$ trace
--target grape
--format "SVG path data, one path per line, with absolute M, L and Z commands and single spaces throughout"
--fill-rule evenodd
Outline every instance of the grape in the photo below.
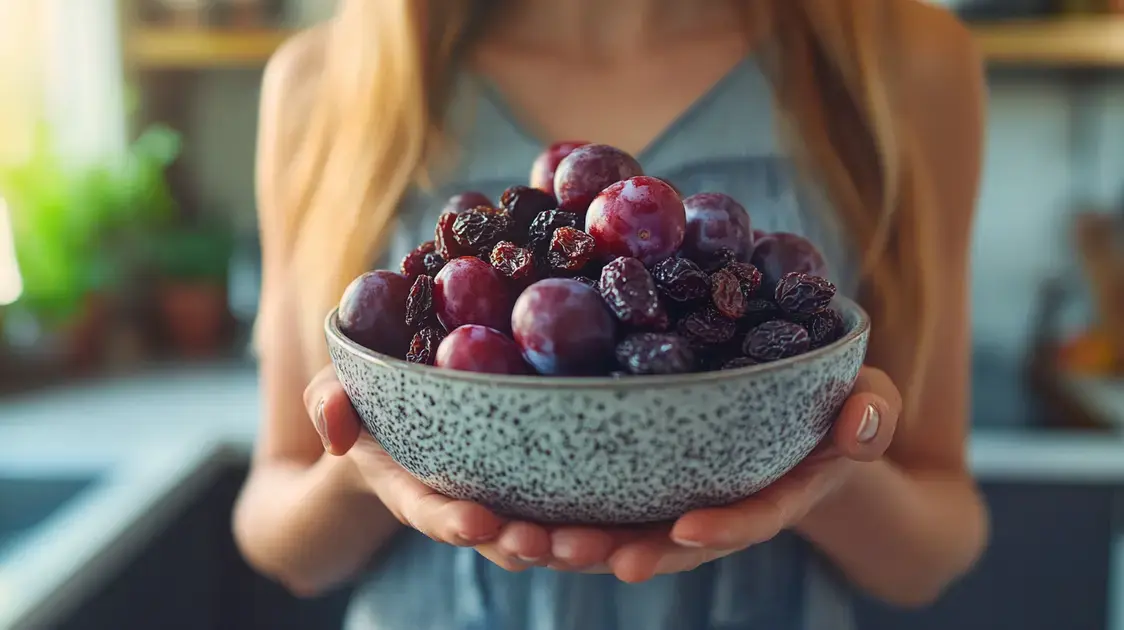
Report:
M 530 277 L 534 271 L 534 263 L 532 255 L 529 250 L 517 247 L 514 243 L 507 241 L 502 241 L 495 246 L 490 255 L 490 261 L 493 267 L 505 276 L 514 280 L 523 280 Z
M 743 351 L 745 355 L 760 362 L 768 362 L 798 355 L 808 351 L 810 346 L 810 338 L 807 330 L 798 324 L 781 320 L 772 320 L 758 326 L 749 332 L 743 342 Z
M 628 372 L 635 375 L 646 374 L 679 374 L 691 372 L 695 364 L 695 355 L 686 339 L 674 334 L 640 333 L 628 337 L 616 347 L 616 356 L 619 364 Z
M 480 192 L 474 191 L 469 191 L 455 195 L 448 200 L 441 213 L 450 212 L 457 214 L 462 213 L 477 207 L 493 207 L 493 202 L 487 196 Z
M 578 218 L 575 214 L 559 210 L 551 210 L 539 214 L 534 220 L 529 230 L 528 241 L 528 246 L 534 253 L 544 257 L 549 250 L 555 231 L 561 227 L 578 228 Z
M 775 299 L 777 304 L 785 313 L 795 316 L 810 316 L 826 308 L 837 293 L 835 285 L 820 277 L 802 273 L 793 272 L 783 275 L 775 290 Z
M 608 186 L 590 205 L 587 216 L 586 228 L 596 241 L 600 254 L 611 258 L 623 256 L 637 258 L 650 267 L 672 256 L 682 245 L 686 227 L 685 211 L 681 199 L 667 183 L 654 177 L 639 176 Z
M 467 250 L 484 254 L 487 247 L 485 258 L 490 256 L 491 248 L 498 242 L 507 238 L 511 230 L 512 224 L 512 219 L 506 211 L 483 207 L 478 207 L 457 215 L 452 227 L 453 236 L 457 243 Z
M 508 330 L 512 299 L 510 292 L 502 276 L 490 265 L 474 257 L 462 257 L 450 261 L 435 278 L 434 307 L 439 321 L 449 331 L 464 325 L 476 324 L 504 331 Z
M 423 243 L 406 255 L 401 262 L 400 269 L 402 273 L 412 280 L 421 275 L 433 275 L 429 270 L 434 263 L 429 262 L 431 254 L 436 257 L 434 260 L 440 259 L 442 264 L 437 267 L 443 266 L 444 262 L 436 252 L 436 246 L 434 241 L 428 241 Z
M 523 356 L 539 373 L 550 375 L 581 375 L 606 373 L 610 368 L 613 358 L 616 329 L 615 321 L 597 291 L 583 283 L 572 279 L 553 278 L 537 282 L 526 289 L 516 302 L 511 322 L 515 340 L 522 350 Z
M 625 323 L 635 327 L 661 329 L 666 328 L 668 324 L 668 316 L 659 299 L 655 282 L 650 274 L 638 259 L 622 257 L 614 260 L 603 268 L 599 287 L 601 294 L 616 317 Z
M 563 271 L 579 271 L 589 263 L 595 248 L 595 243 L 592 237 L 585 232 L 569 227 L 564 226 L 556 229 L 550 244 L 550 251 L 548 255 L 548 261 L 552 268 Z
M 654 267 L 652 273 L 661 292 L 670 299 L 676 302 L 690 302 L 708 295 L 709 291 L 708 278 L 693 261 L 683 258 L 668 258 Z
M 798 272 L 821 277 L 827 277 L 827 265 L 822 255 L 812 243 L 801 236 L 789 233 L 778 232 L 764 236 L 755 244 L 751 262 L 763 275 L 762 288 L 770 292 L 774 290 L 781 277 L 788 273 Z
M 612 184 L 644 174 L 640 164 L 630 155 L 611 146 L 598 144 L 589 144 L 575 149 L 560 162 L 555 173 L 554 190 L 561 209 L 583 217 L 595 197 Z
M 406 300 L 412 284 L 405 275 L 383 270 L 378 270 L 362 274 L 350 283 L 341 297 L 338 313 L 339 328 L 343 334 L 353 341 L 371 350 L 401 359 L 405 354 L 410 341 L 412 332 L 406 324 Z
M 719 193 L 701 193 L 689 197 L 683 200 L 686 216 L 686 233 L 682 248 L 684 256 L 696 260 L 714 255 L 720 248 L 729 248 L 740 262 L 748 262 L 751 255 L 752 237 L 750 218 L 744 207 L 735 200 L 727 195 Z
M 844 324 L 841 315 L 830 307 L 816 313 L 802 323 L 809 332 L 812 348 L 818 348 L 834 342 L 842 335 Z
M 521 355 L 519 347 L 509 338 L 495 329 L 478 325 L 465 325 L 457 328 L 448 334 L 437 348 L 434 365 L 442 368 L 492 374 L 527 374 L 529 370 Z
M 530 177 L 530 186 L 554 196 L 554 182 L 556 171 L 562 160 L 577 148 L 590 143 L 583 141 L 564 141 L 555 143 L 550 146 L 537 157 L 532 166 Z

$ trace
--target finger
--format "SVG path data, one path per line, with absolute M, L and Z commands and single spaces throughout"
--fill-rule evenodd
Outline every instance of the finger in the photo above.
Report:
M 630 542 L 620 547 L 610 558 L 609 564 L 617 578 L 626 583 L 639 583 L 649 580 L 658 575 L 684 572 L 694 570 L 703 563 L 719 556 L 723 553 L 702 549 L 685 548 L 675 545 L 664 535 L 654 534 Z
M 577 571 L 586 570 L 596 565 L 605 563 L 616 547 L 614 534 L 607 530 L 591 527 L 559 527 L 550 532 L 551 542 L 551 555 L 555 562 L 554 566 Z
M 385 455 L 384 465 L 372 473 L 374 489 L 378 497 L 402 523 L 417 530 L 434 540 L 458 546 L 474 546 L 495 540 L 505 522 L 487 509 L 473 502 L 452 499 L 434 491 L 417 480 Z
M 361 427 L 359 419 L 351 404 L 350 400 L 336 376 L 333 368 L 330 366 L 315 376 L 304 392 L 304 401 L 309 415 L 326 451 L 337 456 L 345 454 L 354 445 L 360 434 Z
M 517 573 L 525 571 L 534 564 L 514 558 L 504 551 L 496 543 L 490 543 L 476 546 L 475 549 L 479 554 L 498 566 L 510 572 Z
M 497 550 L 507 556 L 528 565 L 544 564 L 550 559 L 552 541 L 549 532 L 541 526 L 530 523 L 517 521 L 509 523 L 502 530 L 496 542 Z
M 892 440 L 902 405 L 900 393 L 885 373 L 873 368 L 863 368 L 851 395 L 845 403 L 832 431 L 832 444 L 841 455 L 856 461 L 874 461 L 882 457 Z

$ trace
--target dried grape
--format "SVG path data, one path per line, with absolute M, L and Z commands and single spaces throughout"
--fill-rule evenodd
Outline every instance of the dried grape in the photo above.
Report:
M 419 327 L 432 322 L 435 318 L 433 301 L 434 281 L 430 276 L 422 275 L 417 277 L 411 288 L 406 301 L 405 323 L 412 328 Z
M 412 363 L 426 365 L 433 365 L 436 351 L 446 334 L 444 330 L 437 326 L 427 326 L 416 333 L 413 337 L 406 355 L 406 360 Z
M 656 265 L 653 269 L 652 274 L 660 291 L 670 299 L 679 302 L 688 302 L 700 299 L 709 294 L 708 278 L 693 261 L 683 258 L 669 258 Z
M 556 229 L 550 244 L 550 252 L 547 258 L 552 268 L 568 271 L 577 271 L 583 268 L 590 260 L 595 250 L 595 244 L 593 238 L 586 233 L 574 228 L 564 226 Z
M 834 297 L 836 292 L 835 285 L 820 277 L 798 272 L 791 272 L 782 277 L 775 290 L 775 300 L 780 309 L 791 315 L 808 316 L 826 308 Z
M 620 257 L 606 265 L 602 271 L 600 285 L 600 293 L 619 320 L 632 326 L 659 329 L 666 328 L 668 321 L 667 314 L 661 305 L 654 281 L 651 275 L 640 261 L 634 258 Z
M 801 325 L 791 322 L 780 320 L 773 320 L 755 327 L 746 337 L 743 343 L 743 351 L 745 355 L 760 362 L 768 362 L 798 355 L 807 351 L 810 346 L 810 338 L 807 330 Z
M 490 262 L 493 267 L 506 277 L 516 280 L 520 280 L 530 277 L 534 271 L 534 262 L 533 257 L 527 249 L 521 248 L 509 241 L 501 241 L 491 251 Z
M 641 333 L 628 337 L 617 346 L 616 355 L 618 362 L 628 373 L 636 375 L 647 374 L 679 374 L 691 372 L 695 363 L 695 355 L 686 339 L 673 334 Z

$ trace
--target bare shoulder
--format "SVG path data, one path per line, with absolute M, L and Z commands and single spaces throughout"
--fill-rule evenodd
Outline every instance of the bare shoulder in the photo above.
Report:
M 948 229 L 967 238 L 978 192 L 986 119 L 986 82 L 984 64 L 970 29 L 948 10 L 919 0 L 887 0 L 895 9 L 899 30 L 897 58 L 901 60 L 897 80 L 899 100 L 915 138 L 923 152 L 936 194 L 943 197 L 938 200 L 946 220 L 942 221 Z

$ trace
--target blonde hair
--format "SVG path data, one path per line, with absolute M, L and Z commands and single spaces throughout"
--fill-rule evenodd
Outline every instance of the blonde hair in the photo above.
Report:
M 489 0 L 342 0 L 327 40 L 322 77 L 310 116 L 297 145 L 285 191 L 280 200 L 285 217 L 283 241 L 292 266 L 288 280 L 298 287 L 302 340 L 311 369 L 327 362 L 321 335 L 322 320 L 350 281 L 372 265 L 390 233 L 399 201 L 412 184 L 426 182 L 442 145 L 441 124 L 458 50 L 469 38 L 474 19 L 482 15 Z M 787 123 L 793 154 L 812 183 L 825 191 L 852 244 L 863 254 L 864 303 L 881 329 L 913 347 L 916 364 L 909 384 L 918 382 L 932 327 L 929 305 L 934 299 L 931 274 L 934 243 L 921 159 L 897 107 L 893 45 L 899 0 L 776 0 L 747 2 L 748 19 L 771 35 L 762 57 L 773 80 L 780 112 Z

